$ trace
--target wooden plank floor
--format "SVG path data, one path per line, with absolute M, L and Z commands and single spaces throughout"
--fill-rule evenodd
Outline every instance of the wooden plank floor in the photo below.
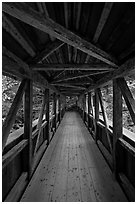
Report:
M 84 201 L 84 202 L 88 201 L 93 202 L 91 201 L 110 202 L 127 201 L 127 200 L 120 187 L 117 182 L 113 180 L 112 174 L 109 168 L 95 143 L 84 124 L 78 113 L 72 112 L 67 112 L 64 117 L 60 125 L 55 134 L 53 139 L 45 153 L 26 190 L 22 197 L 21 202 L 59 202 L 63 202 L 70 201 L 68 202 Z

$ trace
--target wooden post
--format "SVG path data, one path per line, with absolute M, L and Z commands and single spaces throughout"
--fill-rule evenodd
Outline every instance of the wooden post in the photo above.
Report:
M 116 147 L 118 139 L 118 138 L 122 137 L 122 95 L 119 87 L 117 81 L 117 79 L 116 79 L 114 80 L 113 81 L 113 154 L 112 152 L 113 160 L 113 171 L 115 179 L 117 176 L 117 172 L 118 168 L 117 163 L 117 156 L 118 156 L 116 151 Z
M 61 98 L 59 94 L 58 101 L 58 110 L 59 114 L 58 112 L 59 116 L 59 124 L 61 121 Z
M 56 107 L 56 93 L 54 93 L 53 96 L 53 114 L 55 115 L 54 120 L 54 126 L 56 132 L 56 110 L 57 112 Z
M 90 129 L 90 117 L 89 116 L 91 112 L 91 92 L 88 92 L 88 126 Z
M 102 112 L 104 121 L 106 134 L 109 146 L 111 154 L 112 152 L 112 146 L 109 134 L 108 129 L 108 124 L 107 117 L 103 102 L 102 95 L 100 88 L 98 88 L 97 92 L 98 90 L 98 95 L 99 99 Z
M 66 108 L 66 97 L 64 97 L 64 101 L 63 104 L 64 102 L 63 112 L 63 116 L 64 116 Z
M 99 119 L 99 104 L 98 91 L 99 90 L 95 89 L 95 124 L 96 122 L 95 129 L 95 142 L 97 143 L 98 138 L 97 131 L 97 123 Z
M 124 98 L 128 109 L 131 116 L 132 120 L 134 123 L 135 125 L 135 101 L 133 96 L 124 78 L 118 78 L 117 81 L 120 88 L 122 94 Z
M 32 105 L 33 93 L 33 89 L 32 82 L 31 80 L 27 80 L 27 86 L 25 91 L 24 104 L 24 139 L 28 139 L 28 146 L 27 151 L 24 151 L 24 157 L 23 155 L 24 161 L 24 171 L 28 171 L 28 174 L 29 178 L 30 178 L 32 171 L 31 172 L 32 168 Z
M 34 153 L 34 157 L 36 153 L 38 148 L 40 136 L 41 136 L 41 129 L 43 117 L 46 103 L 46 90 L 44 93 L 42 105 L 40 112 L 38 123 L 37 127 L 38 131 L 38 134 L 36 143 Z
M 84 94 L 83 99 L 83 120 L 85 123 L 85 107 L 86 99 Z
M 44 139 L 47 139 L 47 146 L 49 143 L 49 134 L 50 126 L 49 128 L 50 124 L 50 109 L 49 104 L 50 100 L 49 99 L 50 95 L 49 91 L 50 93 L 49 89 L 45 89 L 45 93 L 46 103 L 46 119 L 47 123 L 46 128 L 46 136 L 44 136 Z
M 17 112 L 20 106 L 22 99 L 23 94 L 26 86 L 26 80 L 23 80 L 20 85 L 17 92 L 13 102 L 6 118 L 3 125 L 2 130 L 2 147 L 3 151 L 6 144 L 10 131 L 15 120 Z

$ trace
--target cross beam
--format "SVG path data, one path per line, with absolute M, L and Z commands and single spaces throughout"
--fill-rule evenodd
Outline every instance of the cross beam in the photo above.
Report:
M 110 71 L 115 69 L 115 67 L 110 66 L 106 64 L 101 63 L 95 64 L 38 64 L 30 65 L 30 67 L 32 70 L 43 71 L 54 71 L 67 70 L 71 71 L 69 70 L 98 70 L 96 71 L 106 70 Z
M 112 66 L 118 67 L 117 66 L 117 62 L 114 58 L 104 51 L 90 43 L 86 41 L 72 32 L 60 25 L 56 23 L 48 17 L 46 18 L 42 15 L 31 8 L 25 4 L 19 3 L 3 3 L 2 10 L 3 8 L 3 11 L 24 22 L 44 32 L 49 34 L 58 39 L 82 51 L 93 57 L 94 57 Z
M 57 80 L 51 82 L 54 83 L 64 81 L 71 80 L 79 78 L 87 77 L 88 75 L 88 77 L 92 75 L 97 75 L 106 73 L 109 71 L 101 71 L 99 72 L 100 71 L 96 72 L 85 73 L 79 74 L 75 74 L 68 76 L 63 77 Z

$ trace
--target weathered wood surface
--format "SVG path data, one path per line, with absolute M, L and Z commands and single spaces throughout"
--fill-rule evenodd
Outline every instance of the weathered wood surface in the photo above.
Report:
M 78 74 L 80 73 L 74 74 L 69 75 L 71 76 L 65 76 L 59 79 L 51 81 L 53 82 L 51 83 L 54 83 L 64 81 L 75 79 L 80 78 L 86 77 L 94 75 L 98 75 L 104 73 L 102 74 L 110 72 L 106 70 L 103 71 L 98 71 L 94 72 L 93 70 L 93 72 L 91 71 L 88 73 L 84 73 L 80 74 L 82 73 Z
M 97 143 L 98 138 L 97 131 L 97 123 L 99 119 L 99 101 L 98 92 L 96 88 L 95 90 L 95 97 L 94 95 L 95 99 L 95 103 L 94 101 L 95 105 L 94 103 L 95 109 L 95 142 Z
M 106 2 L 103 9 L 100 19 L 98 25 L 96 29 L 96 31 L 93 38 L 93 42 L 96 43 L 97 43 L 98 40 L 101 34 L 105 24 L 106 23 L 110 13 L 112 9 L 114 3 L 113 2 L 109 3 L 111 2 Z
M 74 201 L 72 202 L 79 201 L 127 201 L 127 200 L 120 187 L 117 182 L 112 179 L 112 174 L 109 168 L 99 150 L 78 114 L 74 112 L 67 112 L 65 116 L 55 134 L 40 163 L 25 192 L 21 199 L 21 202 L 42 202 L 55 201 L 59 202 L 62 201 L 67 202 Z
M 12 35 L 22 47 L 31 57 L 33 57 L 37 54 L 35 52 L 26 40 L 21 34 L 10 20 L 10 18 L 9 20 L 5 14 L 3 14 L 2 16 L 3 22 L 2 20 L 2 25 L 6 31 Z
M 45 64 L 36 64 L 30 65 L 30 69 L 31 68 L 34 70 L 51 71 L 50 70 L 54 71 L 67 70 L 67 71 L 74 70 L 85 70 L 94 71 L 98 70 L 96 71 L 106 70 L 110 71 L 116 69 L 115 67 L 111 66 L 108 65 L 103 63 L 89 64 L 54 64 L 56 63 L 52 64 L 48 64 L 49 63 Z
M 131 74 L 135 74 L 135 58 L 132 58 L 128 60 L 123 64 L 116 70 L 110 72 L 105 76 L 97 81 L 96 80 L 96 84 L 91 85 L 83 94 L 87 92 L 93 90 L 91 89 L 96 89 L 96 88 L 104 86 L 108 84 L 109 82 L 110 81 L 117 78 L 121 77 L 130 76 Z
M 60 86 L 69 88 L 73 88 L 83 90 L 84 89 L 85 91 L 85 88 L 81 86 L 77 86 L 71 85 L 68 83 L 55 83 L 52 85 L 56 86 Z
M 117 81 L 121 91 L 124 98 L 130 114 L 132 119 L 135 125 L 135 100 L 126 82 L 124 78 L 118 78 Z
M 41 134 L 42 126 L 42 122 L 45 109 L 46 103 L 46 91 L 44 91 L 44 94 L 41 108 L 39 118 L 37 127 L 38 131 L 38 134 L 35 147 L 34 151 L 34 155 L 33 155 L 34 157 L 36 153 L 38 148 L 39 141 Z
M 58 49 L 63 45 L 64 45 L 64 43 L 58 40 L 55 40 L 55 41 L 51 43 L 51 42 L 47 45 L 45 45 L 46 47 L 43 51 L 36 56 L 31 62 L 32 63 L 37 63 L 43 61 L 45 59 L 51 54 Z
M 119 87 L 117 81 L 117 79 L 113 80 L 113 154 L 112 152 L 113 159 L 113 169 L 115 177 L 117 176 L 117 159 L 118 155 L 117 154 L 116 147 L 118 139 L 122 137 L 123 136 L 122 132 L 123 134 L 122 119 L 122 95 Z
M 18 3 L 3 3 L 2 10 L 3 8 L 3 11 L 28 24 L 42 31 L 47 33 L 60 40 L 88 54 L 113 66 L 116 66 L 117 68 L 117 63 L 115 59 L 107 53 L 94 45 L 84 40 L 75 34 L 68 30 L 62 26 L 54 22 L 54 21 L 47 17 L 46 18 L 42 15 L 29 7 L 27 5 Z
M 27 170 L 30 178 L 31 173 L 32 163 L 32 152 L 33 148 L 32 137 L 32 119 L 33 99 L 33 82 L 31 80 L 27 80 L 27 84 L 24 96 L 24 133 L 23 137 L 28 140 L 28 147 L 26 151 L 24 151 L 23 156 L 23 167 L 25 170 L 26 172 Z
M 50 89 L 59 94 L 60 94 L 58 90 L 53 86 L 49 84 L 45 77 L 42 76 L 42 75 L 35 71 L 34 72 L 29 68 L 28 64 L 25 63 L 21 58 L 17 57 L 14 53 L 10 52 L 7 48 L 3 46 L 2 51 L 3 54 L 2 59 L 2 71 L 6 76 L 7 74 L 9 75 L 17 77 L 21 79 L 27 78 L 32 79 L 35 85 L 40 87 L 41 88 L 45 88 L 45 87 Z
M 4 149 L 5 145 L 11 129 L 16 117 L 17 112 L 20 106 L 22 99 L 22 97 L 24 93 L 26 86 L 26 80 L 24 79 L 21 83 L 19 87 L 13 102 L 8 113 L 6 118 L 2 127 L 2 149 Z
M 5 202 L 18 202 L 18 201 L 20 198 L 27 184 L 27 176 L 28 176 L 27 172 L 23 172 L 13 187 L 4 201 Z
M 101 108 L 104 121 L 106 134 L 109 146 L 109 147 L 112 154 L 112 146 L 109 134 L 108 127 L 109 127 L 108 124 L 106 111 L 104 107 L 103 99 L 102 94 L 100 88 L 96 89 L 98 90 L 98 95 Z
M 25 148 L 28 143 L 28 140 L 23 139 L 21 142 L 16 145 L 2 157 L 2 168 L 3 168 L 9 164 L 14 158 L 15 157 Z

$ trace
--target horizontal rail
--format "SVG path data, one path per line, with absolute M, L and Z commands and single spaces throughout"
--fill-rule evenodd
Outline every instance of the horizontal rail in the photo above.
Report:
M 32 133 L 32 139 L 34 139 L 38 133 L 39 131 L 39 129 L 35 129 Z M 42 129 L 47 125 L 47 121 L 44 121 L 42 124 L 41 129 Z
M 132 154 L 135 158 L 135 148 L 133 147 L 127 142 L 123 139 L 121 138 L 119 138 L 118 141 L 126 150 L 130 152 L 130 154 Z
M 28 143 L 28 140 L 25 139 L 23 140 L 12 148 L 12 149 L 5 154 L 2 159 L 2 168 L 6 168 L 4 167 L 7 166 L 11 160 L 12 161 L 25 147 L 26 147 Z

